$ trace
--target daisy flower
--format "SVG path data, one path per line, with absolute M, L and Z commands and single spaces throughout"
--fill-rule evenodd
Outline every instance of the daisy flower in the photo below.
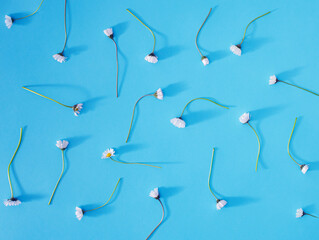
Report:
M 58 140 L 56 144 L 57 147 L 61 150 L 65 150 L 67 147 L 69 143 L 68 141 L 64 140 Z
M 109 158 L 115 155 L 115 150 L 111 148 L 108 148 L 107 150 L 103 152 L 102 156 L 102 160 L 103 159 Z
M 76 217 L 79 221 L 83 218 L 84 212 L 81 208 L 77 207 L 74 209 L 76 210 L 75 213 Z

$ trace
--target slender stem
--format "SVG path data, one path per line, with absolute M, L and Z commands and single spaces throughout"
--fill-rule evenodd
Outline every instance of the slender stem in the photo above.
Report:
M 33 15 L 39 10 L 41 6 L 44 1 L 45 0 L 42 0 L 40 4 L 36 10 L 32 13 L 26 16 L 20 18 L 16 18 L 13 20 L 19 20 L 24 19 Z
M 246 32 L 250 24 L 256 20 L 270 13 L 271 11 L 268 12 L 254 19 L 250 22 L 249 23 L 246 28 L 244 34 L 244 35 L 240 44 L 240 46 L 243 42 L 245 38 Z
M 8 177 L 11 193 L 11 198 L 14 198 L 13 190 L 11 181 L 10 176 L 10 167 L 20 146 L 20 144 L 21 142 L 23 129 L 21 127 L 20 130 L 20 136 L 19 140 L 18 145 L 10 162 L 8 168 Z
M 65 163 L 64 158 L 64 150 L 62 150 L 62 171 L 58 180 L 51 196 L 48 204 L 49 206 L 51 202 L 57 188 L 62 177 L 63 176 Z
M 308 92 L 313 94 L 317 96 L 319 96 L 319 94 L 316 93 L 301 87 L 295 85 L 281 80 L 276 80 L 279 82 L 285 83 L 286 84 L 300 89 Z
M 162 217 L 160 222 L 159 223 L 148 236 L 146 239 L 146 240 L 150 238 L 150 237 L 154 232 L 161 224 L 163 220 L 165 215 L 164 208 L 164 207 L 160 199 L 159 198 L 157 199 L 161 205 L 162 209 Z
M 65 0 L 64 13 L 64 22 L 65 36 L 65 40 L 63 49 L 61 53 L 63 54 L 64 51 L 66 46 L 67 40 L 67 36 L 66 21 L 66 8 L 67 0 Z
M 133 122 L 135 110 L 137 103 L 143 98 L 147 96 L 152 96 L 155 94 L 147 94 L 143 96 L 138 99 L 134 106 L 133 111 L 131 122 L 128 134 L 126 141 L 127 144 L 129 138 Z
M 214 197 L 215 197 L 216 200 L 218 200 L 218 199 L 213 192 L 210 185 L 211 174 L 212 170 L 213 161 L 215 148 L 213 148 L 212 157 L 210 169 L 208 180 L 208 185 L 209 189 Z
M 203 58 L 203 56 L 201 52 L 198 47 L 197 41 L 198 35 L 202 28 L 209 16 L 211 12 L 212 8 L 210 8 L 210 10 L 207 16 L 199 29 L 196 36 L 195 41 L 196 46 L 198 51 Z
M 98 207 L 93 209 L 83 211 L 86 212 L 93 211 L 103 207 L 108 204 L 114 194 L 115 190 L 116 190 L 119 183 L 121 179 L 120 177 L 111 195 L 107 201 L 107 202 L 102 205 Z
M 305 213 L 304 214 L 304 215 L 308 215 L 315 218 L 319 218 L 316 216 L 311 214 Z
M 288 153 L 290 157 L 297 165 L 301 166 L 301 164 L 300 164 L 291 156 L 290 151 L 290 144 L 291 140 L 295 127 L 297 119 L 296 117 L 295 120 L 291 134 L 289 139 L 287 148 L 288 152 Z
M 35 94 L 50 100 L 59 104 L 65 107 L 72 108 L 72 106 L 69 106 L 61 103 L 51 98 L 45 96 L 41 94 L 29 89 L 25 87 L 22 87 L 22 88 Z
M 153 36 L 154 40 L 154 44 L 152 52 L 153 54 L 155 50 L 156 39 L 154 34 L 152 30 L 145 24 L 135 15 L 130 11 L 131 10 L 125 9 L 132 15 L 142 24 L 150 31 Z
M 118 99 L 118 48 L 116 43 L 114 39 L 112 38 L 111 38 L 115 45 L 116 51 L 116 61 L 117 67 L 116 82 L 116 96 Z
M 224 106 L 213 101 L 209 99 L 200 97 L 201 98 L 197 98 L 193 99 L 186 104 L 184 108 L 180 117 L 182 117 L 183 114 L 187 106 L 192 102 L 196 100 L 202 99 L 200 100 L 206 100 L 211 102 L 219 106 L 224 108 L 229 109 L 228 107 Z
M 111 160 L 118 163 L 126 164 L 130 164 L 141 165 L 153 167 L 157 168 L 161 168 L 161 167 L 153 165 L 141 163 L 129 163 L 116 160 L 111 157 L 110 158 Z
M 257 138 L 259 147 L 258 149 L 258 153 L 256 163 L 256 167 L 255 171 L 257 171 L 258 162 L 260 153 L 260 141 L 257 133 L 254 128 L 253 128 L 249 122 L 247 124 L 249 125 L 254 132 Z

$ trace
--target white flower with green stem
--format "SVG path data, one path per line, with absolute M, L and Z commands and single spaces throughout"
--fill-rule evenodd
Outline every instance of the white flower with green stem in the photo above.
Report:
M 244 34 L 244 35 L 241 42 L 240 43 L 236 45 L 232 45 L 230 48 L 231 52 L 236 55 L 241 56 L 242 51 L 241 49 L 241 45 L 243 44 L 246 34 L 246 32 L 250 24 L 256 20 L 270 13 L 270 11 L 254 19 L 250 22 L 249 23 L 246 27 Z
M 101 160 L 102 159 L 108 159 L 108 158 L 117 163 L 125 164 L 138 165 L 148 166 L 150 167 L 161 168 L 161 167 L 148 164 L 142 163 L 132 162 L 134 163 L 129 162 L 126 162 L 120 161 L 114 158 L 115 154 L 115 150 L 113 148 L 109 148 L 105 150 L 102 154 Z
M 296 218 L 300 218 L 306 215 L 316 218 L 318 218 L 318 217 L 312 214 L 311 214 L 304 212 L 302 208 L 300 208 L 296 210 Z
M 60 105 L 65 107 L 70 108 L 72 109 L 75 116 L 78 116 L 83 107 L 83 104 L 81 103 L 76 104 L 72 106 L 66 105 L 57 101 L 53 99 L 36 92 L 25 87 L 21 87 L 24 89 L 35 94 L 52 101 L 59 104 Z
M 305 164 L 299 164 L 292 156 L 290 152 L 290 144 L 293 134 L 297 120 L 297 118 L 295 118 L 295 121 L 293 127 L 288 143 L 287 150 L 290 157 L 299 167 L 302 173 L 304 174 L 308 171 L 309 167 L 309 165 Z
M 137 100 L 134 106 L 133 111 L 132 117 L 129 130 L 128 135 L 126 140 L 126 144 L 127 143 L 130 136 L 130 133 L 131 131 L 134 118 L 135 110 L 137 105 L 139 101 L 145 97 L 150 96 L 152 96 L 160 100 L 163 100 L 163 92 L 161 88 L 160 88 L 154 93 L 144 95 Z
M 10 29 L 11 28 L 13 23 L 19 20 L 21 20 L 32 16 L 39 10 L 41 6 L 44 1 L 45 0 L 42 0 L 40 4 L 36 10 L 32 13 L 23 17 L 18 18 L 14 18 L 10 16 L 6 15 L 5 16 L 5 23 L 8 29 Z
M 107 201 L 102 205 L 98 207 L 92 209 L 86 210 L 83 209 L 79 207 L 76 207 L 75 212 L 75 214 L 78 220 L 80 221 L 84 215 L 85 213 L 97 210 L 101 208 L 102 208 L 108 204 L 115 192 L 121 179 L 122 178 L 119 178 L 117 183 L 111 195 Z
M 216 208 L 217 210 L 221 210 L 227 203 L 227 201 L 217 198 L 215 194 L 213 192 L 210 185 L 210 182 L 212 169 L 214 156 L 215 148 L 213 148 L 212 155 L 212 157 L 210 169 L 208 180 L 208 186 L 210 191 L 216 200 Z
M 17 206 L 21 204 L 21 201 L 18 199 L 14 197 L 13 189 L 10 176 L 10 168 L 13 161 L 20 146 L 22 138 L 23 129 L 21 127 L 20 130 L 20 136 L 19 140 L 18 145 L 9 164 L 8 167 L 7 174 L 8 172 L 8 179 L 11 192 L 11 198 L 4 201 L 4 205 L 7 206 Z
M 214 101 L 207 98 L 200 97 L 191 100 L 186 104 L 180 116 L 172 119 L 170 121 L 175 127 L 180 128 L 185 128 L 186 124 L 186 123 L 182 117 L 188 105 L 194 101 L 199 100 L 205 100 L 213 103 L 223 108 L 228 109 L 230 109 L 229 108 L 218 103 Z
M 145 57 L 145 60 L 148 62 L 153 63 L 157 63 L 158 61 L 158 57 L 155 55 L 154 50 L 155 52 L 156 39 L 154 34 L 152 30 L 144 23 L 135 15 L 128 9 L 125 9 L 133 16 L 142 24 L 150 31 L 154 39 L 154 43 L 152 52 Z
M 195 40 L 195 44 L 197 48 L 197 49 L 201 56 L 201 60 L 204 66 L 208 65 L 209 63 L 209 59 L 205 56 L 203 55 L 199 49 L 197 42 L 197 39 L 200 32 L 202 28 L 209 16 L 211 12 L 212 8 L 210 8 L 210 10 L 207 16 L 199 29 L 196 36 Z

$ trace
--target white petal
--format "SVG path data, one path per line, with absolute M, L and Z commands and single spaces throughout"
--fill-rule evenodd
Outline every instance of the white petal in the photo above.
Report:
M 241 49 L 236 45 L 232 45 L 230 48 L 230 49 L 233 53 L 234 54 L 240 56 L 241 56 Z
M 202 60 L 201 60 L 204 66 L 208 65 L 209 63 L 209 59 L 206 57 L 202 57 Z
M 250 114 L 248 113 L 244 113 L 244 114 L 240 116 L 239 121 L 244 124 L 248 122 L 249 122 L 250 118 Z
M 181 128 L 185 128 L 186 124 L 185 121 L 180 118 L 174 118 L 169 121 L 176 127 Z
M 104 30 L 105 35 L 109 37 L 113 34 L 113 29 L 112 28 L 108 28 Z
M 150 54 L 146 56 L 145 59 L 147 62 L 154 63 L 154 64 L 158 62 L 158 57 L 153 54 Z

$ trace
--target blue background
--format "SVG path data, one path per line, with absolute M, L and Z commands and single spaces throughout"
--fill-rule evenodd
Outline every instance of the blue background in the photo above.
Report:
M 52 55 L 60 51 L 64 40 L 63 12 L 64 0 L 45 1 L 39 12 L 30 18 L 14 23 L 10 31 L 5 27 L 3 15 L 22 16 L 37 8 L 39 1 L 2 1 L 0 12 L 3 21 L 0 27 L 0 76 L 1 126 L 0 199 L 7 199 L 10 195 L 6 170 L 19 138 L 19 128 L 24 127 L 23 143 L 12 165 L 12 180 L 15 193 L 23 202 L 18 208 L 1 206 L 0 239 L 145 239 L 162 217 L 159 204 L 148 196 L 150 190 L 158 185 L 167 214 L 164 222 L 151 239 L 315 239 L 319 232 L 318 220 L 307 216 L 301 219 L 294 218 L 296 209 L 302 207 L 307 212 L 319 215 L 319 173 L 318 150 L 319 132 L 318 97 L 283 84 L 268 86 L 269 75 L 275 74 L 281 79 L 319 92 L 319 84 L 317 80 L 318 58 L 319 19 L 315 10 L 319 7 L 319 1 L 260 1 L 145 1 L 68 1 L 68 28 L 69 38 L 65 52 L 70 61 L 61 64 L 53 60 Z M 202 100 L 191 104 L 185 113 L 186 129 L 177 129 L 170 124 L 170 119 L 179 115 L 186 102 L 196 97 L 210 97 L 232 108 L 227 110 Z M 61 171 L 61 153 L 54 144 L 57 139 L 67 139 L 71 143 L 66 152 L 67 169 L 50 207 L 47 203 Z M 109 206 L 86 215 L 79 223 L 74 214 L 76 205 L 86 208 L 99 206 L 108 198 L 119 177 L 123 178 L 119 188 Z M 125 144 L 134 102 L 142 95 L 153 92 L 161 86 L 165 95 L 163 102 L 150 97 L 141 100 L 137 110 L 130 142 Z M 146 62 L 143 57 L 151 51 L 153 42 L 151 34 L 124 9 L 129 8 L 153 29 L 157 38 L 156 53 L 160 61 L 154 65 Z M 101 158 L 102 152 L 109 147 L 116 148 L 119 159 L 130 162 L 145 162 L 160 165 L 162 169 L 119 164 Z M 24 85 L 66 104 L 84 103 L 83 111 L 77 119 L 70 110 L 23 90 Z M 251 123 L 260 135 L 262 145 L 258 173 L 254 171 L 258 145 L 254 134 L 248 126 L 239 123 L 239 115 L 250 110 L 252 117 Z M 216 147 L 212 178 L 212 186 L 217 195 L 229 202 L 220 212 L 216 210 L 215 201 L 207 186 L 212 147 Z M 243 54 L 240 58 L 229 51 L 230 44 L 239 44 L 248 21 L 270 10 L 274 11 L 250 26 L 243 47 Z M 115 38 L 119 47 L 119 99 L 115 98 L 115 73 L 116 68 L 114 43 L 102 33 L 108 27 L 114 27 Z M 304 176 L 287 154 L 287 145 L 295 117 L 299 117 L 291 145 L 291 151 L 299 162 L 311 164 L 309 172 Z M 195 46 L 195 36 L 211 6 L 213 10 L 198 38 L 199 47 L 212 63 L 204 68 Z

